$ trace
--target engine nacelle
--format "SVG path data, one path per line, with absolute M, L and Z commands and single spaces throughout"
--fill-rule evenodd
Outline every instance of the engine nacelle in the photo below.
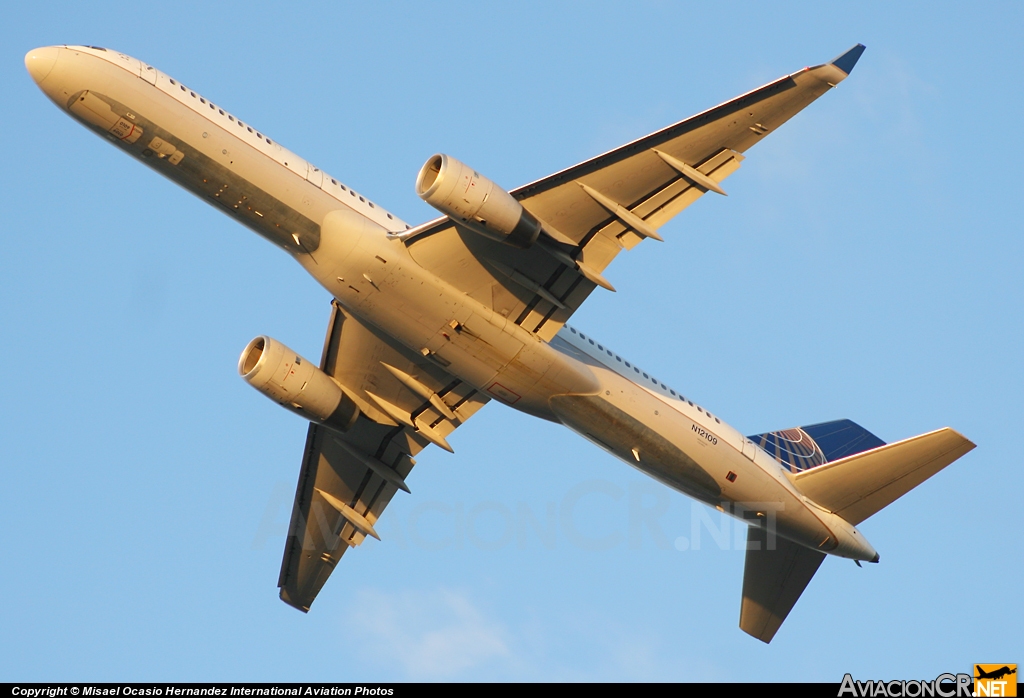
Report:
M 542 229 L 542 224 L 507 192 L 463 163 L 443 154 L 438 154 L 430 158 L 421 169 L 416 180 L 416 192 L 422 199 L 455 221 L 478 233 L 518 248 L 528 248 L 535 242 Z
M 252 386 L 276 402 L 309 420 L 340 431 L 347 431 L 355 422 L 359 415 L 358 407 L 333 379 L 314 364 L 308 361 L 283 344 L 266 336 L 259 336 L 252 340 L 241 354 L 238 367 L 240 375 Z

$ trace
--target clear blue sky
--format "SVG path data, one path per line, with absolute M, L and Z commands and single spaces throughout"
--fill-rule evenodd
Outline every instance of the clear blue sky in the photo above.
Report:
M 849 3 L 518 3 L 514 4 L 190 3 L 99 4 L 38 2 L 8 5 L 0 33 L 4 157 L 0 169 L 4 245 L 0 263 L 0 554 L 5 562 L 0 581 L 0 680 L 811 680 L 927 678 L 982 662 L 1024 662 L 1019 633 L 1021 554 L 1024 238 L 1021 228 L 1024 9 L 1016 3 Z M 979 448 L 862 526 L 883 561 L 863 568 L 829 558 L 770 647 L 737 630 L 743 557 L 717 515 L 658 485 L 563 429 L 492 404 L 452 437 L 455 456 L 431 448 L 378 525 L 382 537 L 348 553 L 307 616 L 280 603 L 275 585 L 306 425 L 252 390 L 236 375 L 236 358 L 249 339 L 264 332 L 318 358 L 329 309 L 327 295 L 284 253 L 93 136 L 49 103 L 23 70 L 23 54 L 39 44 L 84 43 L 118 48 L 171 74 L 414 224 L 434 214 L 412 191 L 416 171 L 432 152 L 449 152 L 509 188 L 561 169 L 812 63 L 826 62 L 858 41 L 869 47 L 851 78 L 751 151 L 723 197 L 705 197 L 664 228 L 665 244 L 646 243 L 617 259 L 607 274 L 619 293 L 595 292 L 572 322 L 749 433 L 849 417 L 891 442 L 948 424 L 974 440 Z

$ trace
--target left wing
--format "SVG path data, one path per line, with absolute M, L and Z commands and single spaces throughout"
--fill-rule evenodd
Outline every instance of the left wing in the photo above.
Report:
M 446 437 L 488 401 L 487 397 L 420 357 L 408 352 L 346 312 L 334 302 L 320 367 L 336 379 L 360 407 L 361 414 L 353 427 L 343 434 L 313 423 L 309 426 L 278 586 L 283 601 L 306 612 L 343 554 L 351 547 L 361 544 L 367 535 L 378 537 L 373 526 L 398 489 L 409 490 L 405 480 L 415 463 L 412 457 L 432 442 L 448 448 Z
M 801 70 L 713 108 L 595 158 L 510 192 L 531 214 L 544 224 L 546 235 L 529 249 L 521 250 L 475 234 L 444 217 L 400 234 L 418 263 L 461 290 L 548 341 L 598 285 L 614 290 L 602 273 L 622 249 L 630 249 L 649 236 L 660 240 L 657 230 L 707 191 L 723 192 L 719 183 L 739 167 L 744 152 L 849 75 L 865 47 L 859 44 L 830 63 Z

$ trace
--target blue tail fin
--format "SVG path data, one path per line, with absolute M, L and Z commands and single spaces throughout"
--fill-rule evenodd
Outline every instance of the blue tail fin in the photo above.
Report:
M 747 437 L 792 472 L 798 473 L 830 462 L 885 445 L 884 441 L 854 422 L 845 419 L 756 435 Z

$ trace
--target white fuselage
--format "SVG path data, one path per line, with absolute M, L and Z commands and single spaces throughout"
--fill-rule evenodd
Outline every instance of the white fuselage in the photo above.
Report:
M 398 235 L 410 226 L 172 78 L 135 59 L 113 51 L 84 47 L 52 47 L 31 52 L 26 60 L 30 73 L 51 100 L 98 134 L 286 250 L 350 312 L 481 391 L 527 413 L 563 424 L 654 478 L 709 505 L 774 528 L 779 535 L 815 550 L 862 560 L 877 558 L 874 550 L 852 525 L 803 497 L 780 464 L 727 424 L 657 381 L 594 340 L 566 326 L 549 344 L 453 287 L 415 262 Z

